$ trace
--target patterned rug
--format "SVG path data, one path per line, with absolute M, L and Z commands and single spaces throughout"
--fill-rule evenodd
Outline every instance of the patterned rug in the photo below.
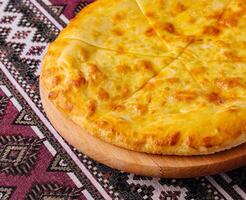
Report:
M 0 0 L 0 200 L 17 200 L 26 199 L 34 200 L 38 199 L 49 200 L 114 199 L 130 199 L 135 200 L 146 199 L 177 200 L 181 199 L 194 200 L 217 200 L 221 199 L 236 200 L 246 199 L 246 167 L 231 172 L 210 176 L 191 179 L 166 179 L 143 177 L 114 170 L 94 161 L 67 144 L 51 125 L 44 114 L 39 95 L 38 82 L 41 60 L 48 44 L 55 39 L 59 32 L 73 16 L 92 1 L 82 0 Z

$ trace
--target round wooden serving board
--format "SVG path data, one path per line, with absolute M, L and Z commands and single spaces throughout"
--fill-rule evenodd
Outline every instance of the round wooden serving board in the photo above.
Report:
M 183 178 L 207 175 L 209 175 L 234 169 L 246 165 L 246 143 L 233 149 L 210 155 L 198 156 L 171 156 L 155 155 L 131 151 L 107 143 L 88 134 L 80 127 L 64 116 L 63 113 L 59 112 L 55 107 L 48 99 L 47 92 L 40 79 L 40 93 L 44 109 L 48 117 L 53 125 L 62 136 L 72 145 L 82 152 L 95 160 L 108 166 L 128 172 L 134 173 L 139 175 L 154 176 L 169 178 Z

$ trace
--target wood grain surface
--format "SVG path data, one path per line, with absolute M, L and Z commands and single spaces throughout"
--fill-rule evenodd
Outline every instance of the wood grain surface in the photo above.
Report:
M 69 143 L 79 150 L 93 159 L 110 167 L 128 172 L 134 173 L 139 175 L 154 176 L 169 178 L 185 178 L 198 176 L 209 175 L 230 170 L 241 167 L 246 165 L 246 144 L 244 144 L 232 149 L 210 155 L 196 156 L 171 156 L 155 155 L 131 151 L 107 143 L 86 133 L 82 128 L 74 123 L 55 108 L 55 107 L 48 99 L 48 95 L 47 91 L 43 85 L 44 85 L 40 79 L 40 93 L 44 109 L 50 121 L 63 138 Z

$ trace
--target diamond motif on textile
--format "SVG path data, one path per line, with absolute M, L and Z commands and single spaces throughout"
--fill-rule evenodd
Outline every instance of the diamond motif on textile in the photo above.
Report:
M 33 94 L 38 92 L 38 77 L 41 71 L 40 64 L 47 44 L 55 39 L 59 31 L 59 30 L 30 0 L 19 1 L 21 0 L 0 0 L 0 2 L 3 2 L 0 8 L 1 11 L 0 16 L 0 60 L 8 69 L 11 74 L 18 82 L 32 99 L 33 101 L 37 102 L 39 107 L 41 106 L 38 96 Z
M 0 96 L 0 118 L 1 120 L 4 115 L 7 107 L 7 106 L 9 102 L 9 98 L 6 96 Z
M 8 24 L 13 23 L 16 18 L 16 16 L 4 16 L 0 19 L 0 23 L 4 24 Z
M 180 196 L 181 192 L 179 191 L 162 191 L 160 198 L 160 200 L 179 200 L 180 198 Z
M 69 187 L 63 186 L 62 185 L 47 183 L 49 184 L 37 184 L 33 185 L 26 197 L 26 200 L 40 199 L 41 200 L 78 200 L 81 195 L 81 193 L 82 189 Z
M 150 180 L 142 179 L 137 176 L 133 174 L 130 174 L 128 177 L 127 183 L 131 185 L 132 188 L 135 188 L 136 192 L 137 192 L 141 195 L 142 199 L 146 199 L 150 198 L 155 199 L 168 200 L 185 199 L 185 198 L 187 195 L 187 189 L 186 188 L 182 188 L 178 186 L 169 186 L 160 184 L 159 180 L 161 179 L 157 178 L 153 178 Z M 147 188 L 151 188 L 151 193 L 147 193 L 146 194 Z
M 23 30 L 21 31 L 17 31 L 12 38 L 13 39 L 20 39 L 18 40 L 22 39 L 26 39 L 30 33 L 32 31 L 28 30 Z
M 4 40 L 5 39 L 6 39 L 11 30 L 11 28 L 1 27 L 0 28 L 0 39 Z
M 26 54 L 27 55 L 35 55 L 33 56 L 37 55 L 41 55 L 43 51 L 45 48 L 45 46 L 32 46 L 28 51 Z
M 41 61 L 37 59 L 23 58 L 21 59 L 21 63 L 24 63 L 22 64 L 28 66 L 28 69 L 25 69 L 25 72 L 24 76 L 26 80 L 29 80 L 33 82 L 37 83 L 37 77 L 36 73 L 41 62 Z
M 20 113 L 19 112 L 14 122 L 13 123 L 13 124 L 18 125 L 26 125 L 28 126 L 35 125 L 35 124 L 33 120 L 25 110 L 21 110 Z
M 49 171 L 64 172 L 71 172 L 71 170 L 67 162 L 63 160 L 60 154 L 56 154 L 49 167 L 48 168 Z
M 11 195 L 12 195 L 15 189 L 15 187 L 4 186 L 0 186 L 0 200 L 10 200 Z
M 25 46 L 25 45 L 26 44 L 22 43 L 8 42 L 7 45 L 7 47 L 9 47 L 16 53 L 21 54 L 21 53 L 23 50 Z
M 20 2 L 17 2 L 20 0 L 16 1 L 18 0 L 11 0 L 13 1 L 9 1 L 9 2 L 4 10 L 6 12 L 11 12 L 15 13 L 20 12 L 19 9 L 16 9 L 15 4 L 17 3 L 18 4 L 19 3 L 20 5 Z
M 16 175 L 25 175 L 31 170 L 35 163 L 37 158 L 38 153 L 42 144 L 44 140 L 43 139 L 33 138 L 29 138 L 18 135 L 19 136 L 0 136 L 0 173 L 2 172 L 7 174 Z
M 58 16 L 60 16 L 65 8 L 67 6 L 63 5 L 49 5 L 48 7 Z
M 20 20 L 19 21 L 18 25 L 21 27 L 26 27 L 24 28 L 31 27 L 32 27 L 33 23 L 32 25 L 32 21 L 28 20 L 28 17 L 26 16 L 22 16 Z
M 51 32 L 44 29 L 47 29 L 47 27 L 44 23 L 40 22 L 39 29 L 40 30 L 37 30 L 33 37 L 32 41 L 35 42 L 49 43 L 53 41 L 56 37 L 56 35 L 53 35 L 55 34 Z

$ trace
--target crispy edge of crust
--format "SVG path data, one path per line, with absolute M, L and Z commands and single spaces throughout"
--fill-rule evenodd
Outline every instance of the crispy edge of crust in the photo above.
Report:
M 126 149 L 135 151 L 148 153 L 152 154 L 171 155 L 183 155 L 187 156 L 198 155 L 206 155 L 215 153 L 230 149 L 246 142 L 246 134 L 245 130 L 240 132 L 236 137 L 230 137 L 230 139 L 224 139 L 220 144 L 209 147 L 201 146 L 197 146 L 194 148 L 188 145 L 188 141 L 189 135 L 187 135 L 186 139 L 181 142 L 175 144 L 175 140 L 177 139 L 176 131 L 173 135 L 168 134 L 162 146 L 158 146 L 158 147 L 151 145 L 160 139 L 158 137 L 154 138 L 150 144 L 147 136 L 142 140 L 140 141 L 136 140 L 132 142 L 133 138 L 129 140 L 128 136 L 132 134 L 127 134 L 116 132 L 112 134 L 112 132 L 102 130 L 90 122 L 86 122 L 88 123 L 85 130 L 94 136 L 103 140 L 107 142 Z M 78 125 L 83 129 L 84 129 L 76 120 L 72 119 L 72 121 Z M 201 138 L 198 138 L 198 143 L 202 143 L 205 137 Z M 197 131 L 195 129 L 193 133 Z M 236 132 L 236 129 L 232 133 Z
M 219 145 L 213 146 L 205 147 L 199 148 L 193 148 L 188 145 L 187 142 L 182 141 L 182 143 L 176 142 L 179 138 L 179 134 L 175 133 L 174 135 L 166 135 L 170 138 L 165 138 L 163 142 L 157 142 L 160 141 L 157 136 L 155 139 L 154 137 L 152 143 L 149 144 L 147 136 L 141 141 L 132 141 L 131 142 L 132 138 L 128 139 L 131 133 L 127 133 L 123 131 L 117 133 L 114 129 L 113 123 L 108 125 L 113 128 L 106 127 L 106 131 L 104 128 L 100 128 L 97 123 L 87 120 L 86 124 L 82 124 L 76 120 L 76 115 L 75 117 L 70 114 L 63 111 L 58 106 L 55 101 L 51 101 L 59 111 L 62 112 L 76 124 L 80 126 L 83 131 L 83 129 L 91 134 L 109 143 L 111 143 L 121 147 L 136 151 L 158 154 L 175 155 L 197 155 L 210 154 L 232 148 L 246 142 L 246 122 L 242 119 L 239 126 L 237 126 L 237 130 L 226 130 L 230 132 L 229 135 L 230 141 L 226 140 L 222 141 Z M 42 67 L 40 78 L 46 90 L 50 92 L 45 82 L 46 77 L 44 75 Z M 45 63 L 46 67 L 51 66 L 49 62 L 45 62 L 46 54 L 43 61 L 43 68 Z M 195 133 L 197 130 L 193 129 L 191 133 Z M 198 143 L 200 143 L 202 138 L 198 139 Z M 157 148 L 152 144 L 159 143 L 156 144 Z M 218 124 L 222 126 L 224 124 Z
M 95 137 L 100 139 L 104 142 L 110 143 L 110 144 L 118 146 L 125 149 L 152 154 L 171 155 L 189 156 L 198 155 L 205 155 L 212 154 L 223 151 L 228 150 L 232 148 L 240 145 L 246 142 L 246 133 L 243 132 L 232 141 L 226 141 L 217 146 L 209 148 L 203 147 L 202 151 L 198 149 L 191 148 L 184 142 L 180 144 L 176 145 L 172 145 L 172 143 L 167 144 L 154 151 L 150 151 L 150 149 L 146 147 L 146 142 L 136 143 L 138 144 L 134 145 L 124 142 L 124 138 L 128 136 L 121 133 L 117 139 L 110 134 L 105 133 L 105 131 L 97 127 L 94 122 L 86 121 L 87 126 L 84 126 L 80 123 L 78 123 L 78 120 L 73 118 L 73 116 L 69 116 L 61 110 L 59 108 L 52 100 L 52 103 L 58 111 L 70 120 L 81 128 L 81 131 L 94 136 Z M 44 82 L 45 77 L 41 73 L 40 80 L 41 84 L 47 92 L 49 91 L 45 85 L 45 80 Z M 130 138 L 125 138 L 128 139 Z

